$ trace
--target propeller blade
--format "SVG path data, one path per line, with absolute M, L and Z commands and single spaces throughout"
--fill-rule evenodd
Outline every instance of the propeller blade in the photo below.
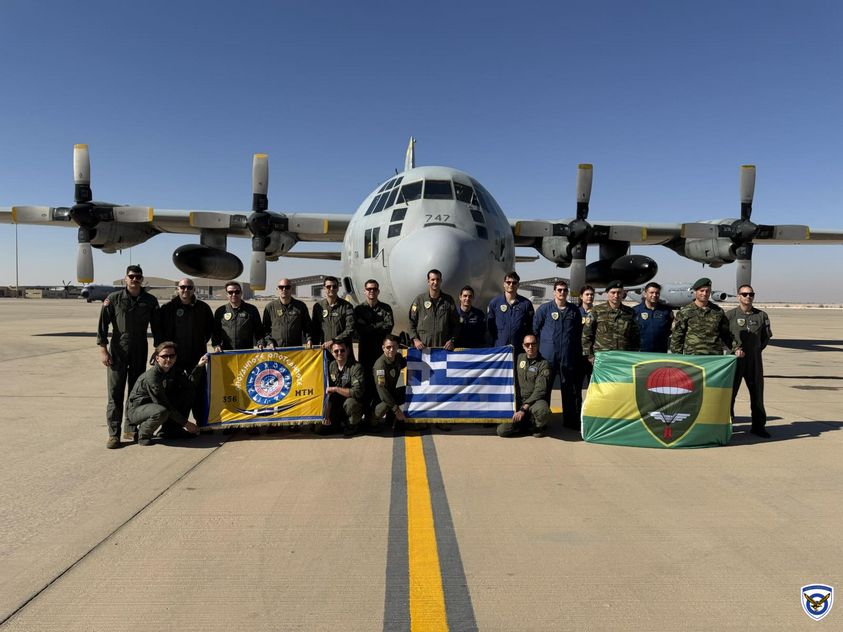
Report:
M 736 274 L 736 290 L 740 288 L 743 285 L 751 285 L 752 269 L 752 263 L 751 259 L 739 259 L 735 262 L 737 267 Z
M 92 248 L 90 242 L 79 242 L 78 246 L 76 266 L 77 270 L 77 281 L 80 283 L 92 283 L 94 280 L 94 273 L 92 252 Z
M 578 293 L 580 288 L 586 283 L 586 261 L 584 256 L 581 258 L 574 258 L 571 263 L 570 270 L 570 281 L 569 281 L 571 289 Z
M 576 187 L 577 202 L 579 204 L 583 203 L 587 205 L 590 201 L 590 197 L 592 188 L 593 172 L 593 166 L 590 164 L 579 164 L 578 167 Z
M 13 223 L 45 223 L 50 222 L 52 218 L 51 207 L 39 206 L 13 206 L 11 210 Z
M 76 144 L 73 151 L 74 183 L 78 184 L 90 185 L 90 164 L 88 144 Z
M 740 172 L 740 188 L 741 204 L 752 204 L 754 195 L 756 176 L 756 167 L 753 165 L 742 165 Z
M 144 223 L 151 222 L 153 218 L 153 208 L 149 207 L 129 206 L 114 206 L 113 213 L 114 221 L 129 223 Z
M 253 290 L 263 291 L 266 286 L 266 255 L 264 251 L 252 251 L 250 270 L 250 284 Z
M 252 177 L 253 203 L 253 211 L 257 212 L 266 211 L 268 207 L 268 158 L 267 154 L 254 154 L 253 158 Z

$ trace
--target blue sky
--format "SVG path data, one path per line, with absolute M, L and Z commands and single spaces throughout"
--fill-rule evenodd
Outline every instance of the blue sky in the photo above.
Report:
M 843 227 L 843 134 L 841 130 L 843 5 L 833 2 L 512 2 L 383 3 L 377 2 L 32 2 L 5 0 L 0 6 L 0 55 L 4 97 L 0 101 L 3 148 L 0 152 L 0 207 L 21 204 L 69 205 L 72 201 L 72 144 L 90 144 L 94 198 L 156 207 L 248 211 L 251 203 L 251 155 L 260 151 L 270 155 L 270 207 L 277 210 L 352 212 L 372 188 L 402 166 L 408 136 L 416 135 L 418 163 L 456 166 L 482 181 L 512 218 L 563 218 L 573 214 L 576 164 L 591 161 L 595 171 L 590 218 L 666 222 L 733 217 L 739 212 L 738 165 L 751 162 L 759 168 L 753 218 L 758 223 L 805 223 L 818 228 Z M 843 302 L 843 247 L 755 247 L 754 280 L 760 298 Z M 21 284 L 57 283 L 74 277 L 75 231 L 21 226 L 18 230 Z M 179 276 L 169 257 L 174 248 L 197 238 L 164 235 L 120 255 L 94 254 L 98 283 L 121 277 L 129 258 L 144 265 L 147 276 Z M 662 248 L 646 248 L 660 263 L 659 281 L 687 281 L 707 274 L 726 289 L 733 286 L 734 266 L 706 270 Z M 269 266 L 269 277 L 338 271 L 338 263 L 283 260 Z M 14 225 L 0 225 L 0 284 L 14 283 Z M 546 262 L 518 267 L 527 278 L 554 274 L 554 265 Z M 230 248 L 248 264 L 249 240 L 230 240 Z

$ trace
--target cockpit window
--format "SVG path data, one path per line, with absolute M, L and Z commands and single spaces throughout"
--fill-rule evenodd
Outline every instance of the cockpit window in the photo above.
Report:
M 380 213 L 383 209 L 388 196 L 386 193 L 381 194 L 378 202 L 373 211 L 373 213 Z
M 397 194 L 399 190 L 397 187 L 390 192 L 386 203 L 384 207 L 386 209 L 390 208 L 393 204 L 395 200 Z
M 451 200 L 454 198 L 450 180 L 426 180 L 425 182 L 424 199 Z
M 467 203 L 471 203 L 473 195 L 473 189 L 470 187 L 460 183 L 454 181 L 454 187 L 457 200 L 463 202 Z
M 418 181 L 402 185 L 400 190 L 400 194 L 398 197 L 399 201 L 403 202 L 407 202 L 420 199 L 422 191 L 422 181 Z
M 472 179 L 475 189 L 477 195 L 483 208 L 487 213 L 490 212 L 498 214 L 503 214 L 502 210 L 489 192 L 481 185 L 476 181 Z
M 373 199 L 365 214 L 367 216 L 373 213 L 374 209 L 380 200 L 381 196 L 377 195 Z
M 392 185 L 393 181 L 394 180 L 389 180 L 378 190 L 378 194 L 388 189 Z

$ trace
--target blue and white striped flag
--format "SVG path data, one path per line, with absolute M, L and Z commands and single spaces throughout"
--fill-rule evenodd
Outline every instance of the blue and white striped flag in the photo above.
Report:
M 458 423 L 471 423 L 508 420 L 513 416 L 515 406 L 513 359 L 513 351 L 511 346 L 493 348 L 447 351 L 443 349 L 427 349 L 420 351 L 411 347 L 407 353 L 407 380 L 405 413 L 410 420 Z

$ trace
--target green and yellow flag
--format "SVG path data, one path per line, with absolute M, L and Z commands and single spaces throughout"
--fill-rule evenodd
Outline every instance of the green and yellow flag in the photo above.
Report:
M 731 436 L 730 406 L 736 356 L 700 356 L 612 351 L 598 353 L 582 413 L 582 435 L 587 442 L 660 448 L 697 447 L 728 444 Z
M 321 349 L 286 348 L 269 351 L 233 351 L 211 354 L 209 363 L 208 390 L 208 428 L 269 426 L 318 422 L 324 418 L 326 379 L 325 357 Z

